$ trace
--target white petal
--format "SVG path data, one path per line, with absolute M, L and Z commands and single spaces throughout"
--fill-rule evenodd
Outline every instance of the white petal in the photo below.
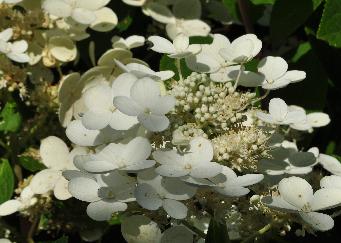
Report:
M 202 162 L 208 162 L 212 160 L 213 156 L 213 148 L 212 143 L 208 139 L 201 137 L 194 137 L 190 142 L 190 148 L 189 153 L 185 153 L 185 160 L 197 163 Z
M 287 105 L 282 99 L 278 98 L 274 98 L 270 100 L 269 107 L 269 112 L 272 117 L 277 121 L 281 121 L 280 122 L 284 120 L 288 112 L 288 107 Z
M 68 62 L 72 61 L 76 58 L 77 54 L 77 49 L 74 43 L 69 37 L 65 36 L 54 36 L 49 39 L 48 47 L 53 57 L 62 62 Z
M 145 37 L 136 35 L 133 35 L 126 38 L 126 42 L 129 48 L 130 49 L 138 47 L 143 46 L 145 42 Z
M 213 177 L 217 175 L 222 171 L 222 167 L 220 164 L 213 162 L 208 162 L 206 163 L 201 163 L 193 168 L 190 173 L 191 176 L 197 178 L 208 178 Z
M 117 130 L 127 130 L 138 124 L 138 122 L 137 117 L 131 116 L 126 115 L 121 112 L 118 110 L 116 110 L 116 111 L 112 113 L 110 122 L 109 123 L 110 127 Z
M 283 211 L 294 212 L 299 210 L 300 209 L 296 207 L 286 201 L 280 196 L 272 196 L 274 197 L 266 196 L 268 197 L 264 197 L 261 199 L 262 203 L 263 203 L 272 208 Z
M 0 205 L 0 216 L 7 216 L 12 214 L 18 211 L 19 211 L 22 206 L 22 203 L 17 200 L 9 200 L 1 204 Z
M 99 111 L 108 110 L 113 104 L 113 97 L 111 89 L 108 85 L 104 84 L 100 84 L 100 85 L 95 86 L 88 89 L 86 91 L 83 95 L 83 97 L 86 107 L 91 110 L 95 111 Z
M 1 32 L 0 33 L 0 40 L 4 40 L 2 41 L 7 42 L 12 38 L 13 34 L 13 30 L 12 28 L 8 28 L 6 29 Z
M 317 190 L 314 194 L 313 201 L 312 199 L 311 205 L 312 211 L 315 211 L 327 209 L 336 207 L 340 205 L 341 205 L 341 190 L 336 188 L 324 188 Z
M 42 161 L 46 167 L 51 168 L 58 170 L 65 169 L 68 165 L 68 164 L 73 162 L 69 160 L 69 150 L 67 146 L 64 142 L 64 141 L 57 137 L 53 136 L 49 136 L 41 141 L 39 152 L 42 159 Z
M 160 3 L 156 2 L 151 2 L 147 4 L 146 9 L 146 13 L 151 16 L 151 17 L 157 21 L 165 24 L 174 22 L 175 20 L 175 19 L 172 13 L 168 8 L 168 7 Z
M 102 8 L 111 1 L 109 0 L 99 0 L 95 1 L 89 0 L 76 0 L 77 6 L 78 7 L 84 8 L 90 10 L 96 10 Z
M 71 6 L 66 2 L 62 0 L 45 0 L 43 3 L 42 8 L 49 13 L 55 16 L 60 17 L 67 17 L 71 16 L 72 10 Z
M 177 35 L 173 42 L 173 44 L 177 52 L 184 51 L 189 47 L 189 37 L 182 33 L 181 33 Z
M 331 156 L 324 154 L 320 154 L 318 158 L 319 163 L 323 166 L 323 168 L 330 172 L 331 173 L 336 175 L 341 176 L 341 163 L 335 158 Z
M 310 226 L 316 230 L 323 231 L 327 231 L 333 228 L 334 226 L 334 220 L 328 215 L 320 213 L 313 212 L 307 213 L 303 213 L 303 211 L 300 215 L 304 221 L 310 225 Z
M 341 189 L 341 176 L 331 175 L 332 176 L 327 176 L 323 177 L 320 181 L 320 187 L 323 188 L 334 188 Z
M 217 187 L 214 189 L 218 192 L 223 195 L 231 197 L 238 197 L 243 196 L 249 193 L 250 191 L 250 190 L 244 187 L 233 185 L 226 185 L 226 187 L 221 188 Z
M 289 156 L 289 161 L 293 166 L 300 167 L 312 166 L 316 162 L 316 158 L 312 153 L 308 152 L 295 152 Z
M 79 23 L 86 25 L 92 24 L 95 20 L 96 22 L 96 16 L 94 12 L 83 8 L 76 8 L 75 10 L 74 8 L 71 15 L 74 20 Z
M 122 155 L 126 160 L 132 163 L 136 163 L 145 160 L 150 156 L 152 149 L 152 148 L 148 140 L 148 139 L 141 137 L 137 137 L 133 139 L 127 144 L 125 149 Z
M 156 169 L 155 171 L 160 175 L 168 177 L 179 177 L 187 175 L 191 171 L 186 170 L 182 167 L 178 165 L 174 165 L 170 164 L 172 165 L 162 165 L 157 168 Z
M 112 112 L 103 110 L 93 111 L 90 110 L 85 112 L 81 119 L 82 123 L 83 124 L 85 128 L 92 130 L 99 130 L 105 128 L 109 123 L 112 117 Z
M 331 121 L 329 115 L 325 113 L 321 112 L 314 112 L 307 115 L 307 117 L 308 123 L 313 127 L 322 127 L 328 125 L 330 122 Z
M 272 82 L 279 78 L 285 74 L 288 68 L 288 64 L 287 63 L 283 58 L 279 57 L 267 56 L 260 61 L 258 65 L 258 72 L 264 74 L 267 80 Z
M 187 215 L 188 208 L 182 203 L 172 199 L 165 199 L 162 205 L 167 214 L 173 218 L 178 219 L 182 219 L 186 217 Z
M 151 51 L 152 50 L 159 53 L 163 53 L 170 54 L 175 53 L 175 49 L 172 43 L 168 40 L 162 37 L 158 36 L 150 36 L 148 39 L 148 41 L 152 42 L 153 46 L 151 47 Z
M 247 175 L 239 176 L 236 180 L 236 184 L 240 186 L 248 186 L 253 185 L 257 183 L 258 183 L 264 179 L 264 175 L 262 174 L 245 174 Z
M 220 68 L 220 64 L 219 61 L 216 60 L 214 56 L 207 54 L 209 53 L 202 52 L 197 55 L 192 55 L 190 56 L 185 59 L 187 65 L 192 71 L 201 72 L 207 72 L 212 73 L 210 72 L 215 72 Z
M 165 198 L 177 200 L 186 200 L 194 196 L 197 190 L 197 188 L 182 181 L 177 178 L 163 178 L 162 181 L 162 187 L 164 187 L 166 194 L 165 193 Z
M 143 78 L 139 80 L 132 86 L 131 91 L 131 97 L 139 104 L 145 108 L 147 108 L 154 107 L 159 100 L 160 94 L 160 86 L 153 80 L 149 78 Z
M 78 145 L 83 146 L 94 146 L 99 144 L 100 142 L 96 140 L 100 133 L 100 131 L 96 130 L 90 130 L 85 128 L 80 120 L 74 120 L 67 126 L 66 131 L 66 135 L 70 141 Z
M 84 163 L 83 168 L 83 169 L 91 173 L 103 173 L 108 172 L 114 170 L 118 168 L 118 166 L 112 163 L 105 161 L 91 161 Z
M 135 75 L 128 73 L 124 73 L 120 75 L 113 81 L 112 88 L 112 92 L 114 97 L 119 96 L 125 96 L 129 97 L 131 88 L 136 81 L 137 81 L 137 77 Z M 125 66 L 126 68 L 127 66 L 128 70 L 131 70 L 131 66 L 130 65 L 134 63 L 132 63 Z M 137 64 L 135 65 L 143 66 L 145 65 Z
M 77 198 L 77 199 L 82 201 L 91 202 L 99 200 L 98 193 L 98 189 L 99 191 L 100 187 L 97 182 L 93 179 L 88 178 L 84 177 L 79 177 L 71 180 L 69 182 L 68 188 L 73 197 Z
M 313 200 L 313 190 L 310 184 L 305 180 L 301 178 L 297 177 L 288 177 L 290 178 L 285 178 L 280 181 L 279 184 L 278 189 L 283 199 L 294 206 L 300 209 L 302 209 L 307 205 Z
M 98 202 L 93 202 L 88 205 L 87 209 L 87 213 L 91 219 L 98 221 L 103 221 L 110 220 L 114 212 L 124 211 L 128 208 L 126 203 L 119 202 L 101 201 L 96 201 Z
M 276 123 L 276 122 L 270 114 L 267 114 L 263 112 L 256 112 L 256 114 L 257 118 L 258 118 L 263 121 L 267 123 Z
M 147 209 L 150 210 L 156 210 L 162 206 L 162 201 L 160 197 L 157 193 L 153 187 L 147 184 L 139 184 L 136 188 L 135 192 L 135 196 L 137 201 L 142 207 Z
M 60 178 L 62 176 L 60 171 L 53 170 L 49 169 L 45 169 L 35 174 L 30 183 L 30 187 L 35 194 L 44 194 L 48 192 L 54 188 L 57 182 Z
M 72 196 L 68 190 L 68 184 L 69 182 L 64 177 L 60 177 L 60 178 L 57 182 L 54 188 L 54 196 L 59 200 L 66 200 L 72 197 Z
M 28 45 L 27 41 L 23 40 L 19 40 L 21 41 L 16 41 L 12 43 L 12 48 L 13 52 L 18 53 L 22 53 L 26 51 L 27 51 L 28 47 Z
M 164 231 L 161 239 L 161 243 L 179 243 L 192 243 L 193 241 L 193 233 L 185 227 L 183 226 L 174 226 Z
M 162 115 L 158 115 L 141 113 L 141 114 L 138 115 L 138 119 L 141 124 L 148 130 L 154 132 L 159 132 L 164 130 L 168 128 L 169 124 L 169 120 L 166 116 Z
M 7 54 L 7 57 L 16 62 L 21 63 L 25 63 L 29 62 L 30 59 L 28 55 L 23 53 L 14 53 L 12 52 Z
M 91 23 L 90 28 L 96 31 L 103 32 L 112 31 L 110 30 L 114 29 L 118 22 L 118 20 L 117 16 L 113 10 L 109 8 L 105 7 L 95 11 L 96 20 L 92 22 Z
M 115 106 L 118 109 L 123 113 L 130 116 L 137 116 L 141 111 L 142 107 L 133 100 L 133 99 L 123 96 L 117 96 L 119 97 L 115 97 L 113 102 Z

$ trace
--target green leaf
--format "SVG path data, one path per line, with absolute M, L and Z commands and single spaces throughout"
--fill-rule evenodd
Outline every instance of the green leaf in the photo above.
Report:
M 216 218 L 212 218 L 210 222 L 207 234 L 205 239 L 205 243 L 227 243 L 231 242 L 228 235 L 227 227 L 225 221 L 221 220 L 217 220 Z
M 326 0 L 326 2 L 323 13 L 322 17 L 317 34 L 317 37 L 322 40 L 326 41 L 332 46 L 337 47 L 341 47 L 341 24 L 340 26 L 341 20 L 341 1 L 339 0 Z
M 119 32 L 123 32 L 127 30 L 131 25 L 133 21 L 133 18 L 129 15 L 127 15 L 124 19 L 117 24 L 116 28 Z
M 7 102 L 5 106 L 0 113 L 0 131 L 9 132 L 14 132 L 18 131 L 21 125 L 22 119 L 21 115 L 20 114 L 17 110 L 17 105 L 13 102 Z
M 39 161 L 29 156 L 20 156 L 19 159 L 19 163 L 22 167 L 31 172 L 36 172 L 41 170 L 46 169 L 46 166 L 44 165 Z
M 190 38 L 189 36 L 190 44 L 211 44 L 213 41 L 213 37 L 209 36 L 191 36 Z
M 274 4 L 276 0 L 251 0 L 252 3 L 256 5 L 265 4 Z
M 174 79 L 179 80 L 179 76 L 178 71 L 175 64 L 175 59 L 171 58 L 166 55 L 163 55 L 160 61 L 160 66 L 159 64 L 160 71 L 170 70 L 174 72 L 175 74 Z M 188 77 L 192 72 L 187 66 L 184 60 L 185 59 L 181 59 L 181 70 L 183 77 L 184 78 Z
M 15 184 L 14 175 L 12 169 L 7 159 L 0 159 L 0 204 L 11 199 L 14 189 L 14 182 Z
M 236 22 L 240 22 L 240 15 L 239 11 L 238 4 L 237 0 L 222 0 L 228 11 L 229 16 L 233 19 L 232 20 Z
M 109 225 L 119 225 L 121 224 L 120 215 L 117 214 L 115 215 L 108 221 Z
M 317 7 L 321 4 L 322 0 L 276 0 L 273 6 L 270 23 L 270 36 L 273 42 L 278 43 L 285 41 L 287 37 L 294 33 L 300 26 L 304 25 L 309 16 L 314 12 Z
M 309 52 L 311 50 L 311 46 L 309 42 L 305 42 L 305 43 L 300 44 L 297 49 L 294 55 L 291 59 L 291 61 L 295 63 L 295 62 L 299 61 L 299 59 Z
M 330 155 L 332 155 L 335 151 L 336 146 L 336 142 L 334 141 L 330 141 L 328 145 L 327 146 L 325 153 L 325 154 Z

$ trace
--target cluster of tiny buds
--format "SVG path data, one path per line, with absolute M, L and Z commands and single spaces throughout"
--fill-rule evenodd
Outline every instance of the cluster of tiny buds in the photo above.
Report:
M 174 83 L 171 90 L 169 91 L 172 96 L 176 97 L 176 110 L 179 112 L 193 112 L 195 121 L 199 123 L 209 123 L 224 130 L 228 127 L 230 123 L 234 123 L 242 119 L 242 114 L 238 111 L 254 97 L 256 97 L 254 93 L 245 92 L 245 93 L 234 92 L 233 86 L 231 82 L 223 83 L 217 83 L 210 81 L 206 74 L 201 74 L 193 73 L 184 80 Z

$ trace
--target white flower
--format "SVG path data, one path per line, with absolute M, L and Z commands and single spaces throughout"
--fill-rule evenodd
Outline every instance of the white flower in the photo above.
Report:
M 341 165 L 340 161 L 338 161 L 335 157 L 325 154 L 321 154 L 323 153 L 319 154 L 318 159 L 319 163 L 323 166 L 322 167 L 331 173 L 338 176 L 341 176 Z
M 110 0 L 98 0 L 94 1 L 90 0 L 70 0 L 66 1 L 62 0 L 45 0 L 43 3 L 42 8 L 50 14 L 55 16 L 64 18 L 71 17 L 77 22 L 87 25 L 91 24 L 95 22 L 97 18 L 96 16 L 96 12 L 104 8 Z
M 138 173 L 138 185 L 135 191 L 135 196 L 138 203 L 144 208 L 151 210 L 156 210 L 163 207 L 167 214 L 174 218 L 179 219 L 185 218 L 187 215 L 187 207 L 182 203 L 177 200 L 186 200 L 194 196 L 196 192 L 196 187 L 189 185 L 182 181 L 176 178 L 163 178 L 159 175 L 155 173 L 154 169 L 151 169 Z
M 124 73 L 115 79 L 110 87 L 108 83 L 102 83 L 88 89 L 84 92 L 83 97 L 84 104 L 87 109 L 84 113 L 81 119 L 84 126 L 88 129 L 93 130 L 102 129 L 109 125 L 112 128 L 118 130 L 127 130 L 129 129 L 138 123 L 136 118 L 124 114 L 114 106 L 113 101 L 115 97 L 122 96 L 129 96 L 130 89 L 136 81 L 138 79 L 133 75 L 128 73 Z
M 156 132 L 165 130 L 169 125 L 169 119 L 164 115 L 174 108 L 175 104 L 175 98 L 171 96 L 160 96 L 160 88 L 158 84 L 153 80 L 149 78 L 142 78 L 133 85 L 130 90 L 130 97 L 124 96 L 119 96 L 115 97 L 114 102 L 115 107 L 123 113 L 129 116 L 136 117 L 138 120 L 147 130 Z
M 113 44 L 113 48 L 121 48 L 130 50 L 131 49 L 138 47 L 143 46 L 145 42 L 145 37 L 136 35 L 131 35 L 133 36 L 130 36 L 125 39 L 121 37 L 117 36 L 114 36 L 111 40 L 111 41 Z
M 190 45 L 189 42 L 189 37 L 182 33 L 181 33 L 177 35 L 172 43 L 168 40 L 162 37 L 156 36 L 152 36 L 148 38 L 148 41 L 152 42 L 153 46 L 152 45 L 151 50 L 155 51 L 155 52 L 168 54 L 169 57 L 178 59 L 180 58 L 184 58 L 199 53 L 201 49 L 200 45 L 194 44 Z
M 305 117 L 305 113 L 301 110 L 293 109 L 287 106 L 287 105 L 282 99 L 278 98 L 274 98 L 270 100 L 269 107 L 269 114 L 268 114 L 261 112 L 257 112 L 256 114 L 259 119 L 267 123 L 275 124 L 280 125 L 288 125 L 301 122 L 304 121 Z
M 221 183 L 221 182 L 218 182 L 219 183 L 217 185 L 213 187 L 216 191 L 226 196 L 235 197 L 236 197 L 242 196 L 247 194 L 251 191 L 250 190 L 244 187 L 249 186 L 255 184 L 263 180 L 264 176 L 265 175 L 259 174 L 248 174 L 241 176 L 237 176 L 235 172 L 231 169 L 225 166 L 224 165 L 221 173 L 222 174 L 215 177 L 219 177 L 221 176 L 226 177 L 225 181 Z M 214 182 L 218 179 L 218 181 L 221 179 L 215 178 L 211 178 L 210 180 Z
M 8 28 L 1 32 L 0 33 L 0 53 L 1 53 L 5 54 L 8 58 L 16 62 L 22 63 L 26 63 L 30 60 L 29 56 L 25 53 L 23 52 L 26 52 L 28 48 L 28 43 L 24 40 L 16 41 L 12 43 L 9 42 L 13 35 L 13 30 L 12 28 Z
M 283 58 L 279 57 L 268 56 L 264 58 L 259 62 L 258 67 L 258 72 L 264 75 L 265 79 L 261 85 L 263 89 L 267 89 L 272 90 L 281 88 L 286 86 L 291 83 L 302 81 L 306 77 L 306 73 L 302 71 L 292 70 L 288 72 L 288 64 Z
M 305 110 L 301 107 L 297 106 L 290 106 L 290 109 L 294 110 L 295 109 L 304 113 L 306 116 L 304 120 L 298 123 L 291 124 L 290 127 L 296 130 L 312 132 L 313 128 L 317 128 L 325 126 L 329 124 L 330 122 L 330 118 L 328 114 L 321 112 L 313 112 L 308 114 L 307 115 Z
M 211 29 L 209 25 L 199 19 L 188 19 L 190 20 L 184 19 L 175 19 L 175 21 L 167 24 L 166 27 L 166 32 L 170 39 L 174 40 L 178 34 L 183 33 L 189 37 L 194 36 L 206 36 L 210 33 Z
M 317 230 L 324 231 L 331 229 L 334 225 L 333 219 L 328 215 L 315 212 L 316 211 L 333 208 L 341 204 L 341 194 L 339 189 L 331 188 L 323 188 L 318 190 L 314 193 L 310 184 L 304 179 L 297 177 L 292 177 L 288 178 L 285 178 L 280 181 L 278 189 L 281 196 L 266 197 L 261 200 L 269 206 L 277 209 L 292 212 L 298 212 L 302 219 L 312 227 Z
M 152 148 L 149 142 L 146 138 L 136 137 L 127 144 L 118 144 L 112 143 L 103 148 L 100 152 L 94 155 L 76 156 L 74 163 L 80 170 L 84 170 L 93 173 L 104 173 L 109 172 L 115 170 L 136 171 L 152 167 L 156 162 L 152 160 L 146 160 L 150 155 Z
M 130 63 L 126 65 L 123 64 L 117 60 L 115 60 L 116 65 L 121 68 L 124 72 L 130 73 L 137 77 L 139 79 L 146 77 L 148 77 L 156 81 L 162 81 L 167 80 L 173 77 L 176 74 L 172 71 L 162 71 L 156 72 L 149 68 L 149 67 L 142 64 L 136 63 Z
M 225 48 L 230 45 L 230 41 L 224 36 L 220 34 L 213 34 L 213 42 L 210 44 L 205 44 L 201 45 L 201 50 L 198 54 L 186 57 L 186 63 L 189 68 L 194 71 L 199 72 L 210 73 L 210 79 L 215 82 L 226 82 L 234 80 L 238 75 L 239 69 L 241 68 L 239 65 L 231 66 L 231 63 L 226 61 L 220 54 L 220 50 Z
M 142 6 L 148 1 L 146 0 L 122 0 L 123 2 L 129 5 L 134 6 Z
M 1 240 L 0 238 L 0 243 L 12 243 L 9 239 L 3 238 Z
M 71 197 L 71 196 L 67 189 L 68 182 L 62 175 L 62 171 L 69 169 L 74 169 L 73 162 L 73 158 L 77 155 L 83 154 L 87 154 L 87 148 L 78 147 L 74 148 L 70 153 L 66 144 L 60 139 L 57 137 L 51 136 L 42 140 L 40 148 L 40 154 L 43 163 L 47 168 L 37 173 L 32 179 L 29 186 L 35 194 L 44 194 L 52 190 L 53 190 L 56 198 L 60 200 L 65 200 Z
M 153 152 L 153 156 L 156 161 L 161 164 L 156 170 L 157 173 L 163 176 L 172 177 L 180 177 L 188 175 L 195 178 L 210 178 L 215 176 L 219 174 L 223 167 L 219 164 L 211 161 L 213 158 L 213 149 L 212 145 L 210 141 L 201 137 L 197 137 L 190 141 L 190 150 L 184 153 L 180 153 L 174 150 L 166 151 L 158 150 Z
M 26 186 L 21 192 L 19 197 L 15 199 L 9 200 L 5 202 L 0 205 L 0 216 L 5 216 L 10 215 L 16 212 L 25 210 L 30 207 L 34 205 L 38 200 L 35 196 L 34 193 L 30 187 L 31 186 Z
M 87 208 L 87 213 L 89 217 L 97 221 L 102 221 L 109 220 L 114 212 L 124 211 L 128 208 L 126 202 L 136 201 L 133 195 L 135 187 L 135 179 L 124 174 L 121 174 L 115 171 L 104 175 L 94 175 L 84 174 L 71 179 L 68 188 L 73 197 L 74 197 L 81 201 L 90 202 Z
M 232 64 L 240 64 L 245 63 L 249 61 L 259 53 L 262 47 L 262 42 L 258 39 L 256 35 L 252 34 L 248 34 L 241 36 L 236 39 L 231 43 L 224 48 L 223 48 L 219 50 L 219 54 L 224 58 L 227 63 Z

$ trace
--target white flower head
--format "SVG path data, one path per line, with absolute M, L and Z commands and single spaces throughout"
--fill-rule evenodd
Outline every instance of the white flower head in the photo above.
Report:
M 149 67 L 142 64 L 136 63 L 129 63 L 126 65 L 117 60 L 115 60 L 116 65 L 121 68 L 124 72 L 130 73 L 137 77 L 139 79 L 146 77 L 148 77 L 156 81 L 162 81 L 167 80 L 173 77 L 176 74 L 172 71 L 162 71 L 156 72 L 149 68 Z
M 30 60 L 29 56 L 25 53 L 27 51 L 28 47 L 28 43 L 24 40 L 16 41 L 12 43 L 8 41 L 13 37 L 13 30 L 11 27 L 0 32 L 0 53 L 1 53 L 5 54 L 8 58 L 16 62 L 22 63 L 26 63 Z
M 45 0 L 43 3 L 42 8 L 50 14 L 59 17 L 65 18 L 70 17 L 77 22 L 82 24 L 89 25 L 95 22 L 97 18 L 96 11 L 99 11 L 103 9 L 105 5 L 107 5 L 110 0 L 100 0 L 96 1 L 86 0 L 70 0 L 66 1 L 62 0 Z
M 144 208 L 151 210 L 156 210 L 163 207 L 167 214 L 174 218 L 179 219 L 185 218 L 187 215 L 187 207 L 182 203 L 177 201 L 182 200 L 186 200 L 194 196 L 196 192 L 196 187 L 189 185 L 177 178 L 165 178 L 155 173 L 154 169 L 151 169 L 138 173 L 138 185 L 135 191 L 135 196 L 138 203 Z
M 94 155 L 90 155 L 80 156 L 76 157 L 74 162 L 77 168 L 84 170 L 91 173 L 104 173 L 109 172 L 114 170 L 137 171 L 148 168 L 152 167 L 156 162 L 152 160 L 146 160 L 150 155 L 152 147 L 149 142 L 146 138 L 136 137 L 127 144 L 118 144 L 112 143 L 103 148 L 101 151 Z
M 304 121 L 306 115 L 305 114 L 302 110 L 293 109 L 287 106 L 287 105 L 282 99 L 278 98 L 274 98 L 270 100 L 269 107 L 269 114 L 268 114 L 261 112 L 257 112 L 257 117 L 261 120 L 267 123 L 281 125 L 288 125 L 301 122 Z
M 87 213 L 89 217 L 97 221 L 102 221 L 109 220 L 114 212 L 124 211 L 128 208 L 126 202 L 136 201 L 133 195 L 135 187 L 135 179 L 124 174 L 115 171 L 104 175 L 98 175 L 94 176 L 84 173 L 73 178 L 69 182 L 68 188 L 72 196 L 82 201 L 88 202 L 90 203 L 87 208 Z
M 226 196 L 235 197 L 237 197 L 245 195 L 249 193 L 250 191 L 246 186 L 254 185 L 264 179 L 264 175 L 260 174 L 248 174 L 241 176 L 237 176 L 235 172 L 231 169 L 225 166 L 224 165 L 221 174 L 211 179 L 214 183 L 217 179 L 217 181 L 221 181 L 217 177 L 223 176 L 226 177 L 225 181 L 221 183 L 222 182 L 218 182 L 216 186 L 213 187 L 216 191 Z
M 110 87 L 108 83 L 101 83 L 93 87 L 89 88 L 84 92 L 83 97 L 84 104 L 87 109 L 84 113 L 81 119 L 83 124 L 87 129 L 94 130 L 102 129 L 109 125 L 112 128 L 118 130 L 127 130 L 129 129 L 138 123 L 137 119 L 128 115 L 124 114 L 114 106 L 113 101 L 115 97 L 122 96 L 129 96 L 130 89 L 136 81 L 138 79 L 133 75 L 128 73 L 124 73 L 115 79 Z
M 47 168 L 35 174 L 31 181 L 29 186 L 35 194 L 44 194 L 52 190 L 53 190 L 56 198 L 60 200 L 65 200 L 71 197 L 71 196 L 67 189 L 68 182 L 62 175 L 62 171 L 70 169 L 75 169 L 73 162 L 73 158 L 77 155 L 83 154 L 87 154 L 87 149 L 82 147 L 77 147 L 70 151 L 65 143 L 57 137 L 51 136 L 42 140 L 40 148 L 40 154 L 43 163 Z
M 278 189 L 281 196 L 266 197 L 261 200 L 270 207 L 281 210 L 292 212 L 298 212 L 302 219 L 312 227 L 317 230 L 324 231 L 331 229 L 334 225 L 333 219 L 328 215 L 315 212 L 316 211 L 327 209 L 339 206 L 341 203 L 341 190 L 333 188 L 323 188 L 318 190 L 314 193 L 310 184 L 304 179 L 297 177 L 289 177 L 281 180 Z
M 241 36 L 236 39 L 231 43 L 224 48 L 223 48 L 219 50 L 219 54 L 230 64 L 240 64 L 245 63 L 249 61 L 259 53 L 262 47 L 262 42 L 258 39 L 256 35 L 252 34 L 248 34 Z
M 189 175 L 194 178 L 210 178 L 215 176 L 219 174 L 222 170 L 222 166 L 215 162 L 210 162 L 213 158 L 213 147 L 210 141 L 201 137 L 197 137 L 192 139 L 190 143 L 190 150 L 184 153 L 180 153 L 174 150 L 165 151 L 159 150 L 153 152 L 153 156 L 156 161 L 161 164 L 156 170 L 157 173 L 163 176 L 170 177 L 180 177 Z
M 168 40 L 162 37 L 158 36 L 152 36 L 148 38 L 148 41 L 152 42 L 153 46 L 152 45 L 151 50 L 155 51 L 155 52 L 167 54 L 170 58 L 176 58 L 178 59 L 187 57 L 199 53 L 201 49 L 200 45 L 194 44 L 189 44 L 189 38 L 186 34 L 181 33 L 177 35 L 172 43 Z
M 306 78 L 306 72 L 294 70 L 288 71 L 288 64 L 283 58 L 279 57 L 268 56 L 264 58 L 259 62 L 258 67 L 258 72 L 264 75 L 265 79 L 261 85 L 263 89 L 267 89 L 272 90 L 281 88 L 286 86 L 291 83 L 299 82 Z
M 155 81 L 150 78 L 146 77 L 138 80 L 130 89 L 130 97 L 124 96 L 119 96 L 115 97 L 114 102 L 115 107 L 124 114 L 129 115 L 127 116 L 137 117 L 138 121 L 148 130 L 154 132 L 166 130 L 169 125 L 169 119 L 164 115 L 174 108 L 175 104 L 175 98 L 171 96 L 161 96 L 160 87 Z

